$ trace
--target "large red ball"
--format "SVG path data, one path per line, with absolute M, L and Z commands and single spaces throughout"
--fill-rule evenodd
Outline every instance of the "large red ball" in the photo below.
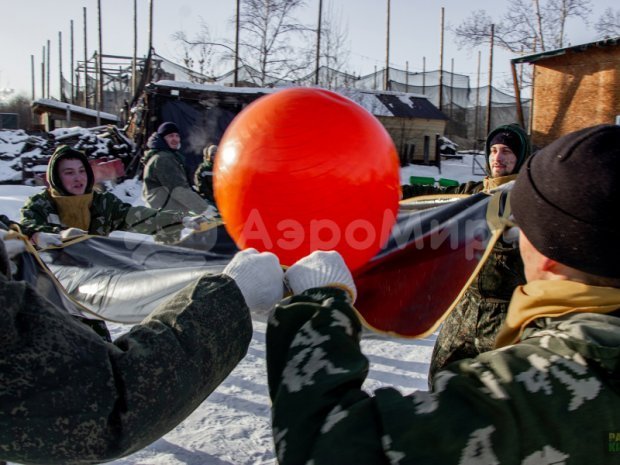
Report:
M 395 221 L 400 193 L 399 163 L 394 145 L 389 135 L 376 118 L 356 103 L 336 93 L 320 89 L 294 88 L 279 91 L 260 98 L 243 110 L 228 127 L 220 143 L 214 169 L 214 188 L 216 201 L 227 230 L 240 248 L 254 248 L 275 253 L 283 265 L 290 265 L 315 250 L 338 250 L 352 271 L 363 265 L 376 254 L 385 241 Z

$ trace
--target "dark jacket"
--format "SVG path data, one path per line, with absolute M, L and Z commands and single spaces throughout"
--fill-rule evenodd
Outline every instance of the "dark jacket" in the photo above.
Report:
M 148 150 L 142 160 L 144 165 L 142 196 L 147 206 L 157 209 L 162 209 L 178 211 L 188 214 L 199 214 L 208 209 L 208 203 L 203 199 L 191 188 L 184 165 L 184 158 L 181 152 L 171 150 L 166 141 L 155 132 L 149 139 L 147 143 Z
M 619 463 L 618 452 L 612 452 L 610 435 L 620 432 L 620 320 L 618 316 L 588 313 L 538 319 L 524 334 L 518 344 L 451 365 L 438 376 L 434 392 L 419 391 L 406 395 L 390 387 L 378 389 L 373 393 L 362 387 L 368 375 L 369 362 L 360 350 L 361 325 L 343 290 L 322 288 L 310 290 L 284 301 L 270 318 L 266 337 L 269 392 L 272 402 L 272 425 L 276 454 L 280 464 L 373 464 L 526 464 L 561 463 L 568 465 Z
M 67 313 L 55 307 L 24 282 L 9 281 L 0 277 L 0 405 L 0 460 L 22 463 L 55 464 L 83 464 L 109 461 L 133 453 L 161 437 L 186 418 L 228 375 L 246 353 L 252 334 L 250 315 L 241 293 L 234 281 L 223 275 L 205 275 L 181 291 L 151 314 L 145 321 L 110 344 Z

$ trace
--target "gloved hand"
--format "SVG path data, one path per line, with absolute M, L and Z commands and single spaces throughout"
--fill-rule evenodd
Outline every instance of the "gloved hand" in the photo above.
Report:
M 201 215 L 195 216 L 187 216 L 182 219 L 182 223 L 185 228 L 197 231 L 201 230 L 204 223 L 208 222 L 207 218 Z
M 352 275 L 340 254 L 335 251 L 316 251 L 299 260 L 289 268 L 284 275 L 285 282 L 294 294 L 298 294 L 308 289 L 320 287 L 338 287 L 347 291 L 352 299 L 352 304 L 356 301 L 357 292 Z
M 277 256 L 269 252 L 259 253 L 256 249 L 250 248 L 237 253 L 225 268 L 222 273 L 232 278 L 240 289 L 247 304 L 250 309 L 261 312 L 267 312 L 283 298 L 283 271 L 279 263 Z
M 87 231 L 85 231 L 79 228 L 75 228 L 71 227 L 60 232 L 60 238 L 65 240 L 81 236 L 87 234 Z
M 51 246 L 62 246 L 62 242 L 60 234 L 52 233 L 40 232 L 36 232 L 32 237 L 33 241 L 37 247 L 42 249 Z
M 21 253 L 25 251 L 25 245 L 24 241 L 16 237 L 7 239 L 7 235 L 10 235 L 10 232 L 6 230 L 0 230 L 0 239 L 2 239 L 9 259 L 12 259 Z

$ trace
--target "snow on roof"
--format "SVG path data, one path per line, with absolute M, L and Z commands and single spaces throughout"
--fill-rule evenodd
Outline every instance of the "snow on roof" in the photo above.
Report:
M 98 117 L 113 121 L 118 121 L 118 117 L 112 114 L 104 112 L 98 112 L 97 110 L 85 108 L 80 106 L 58 101 L 59 100 L 47 99 L 41 98 L 33 101 L 33 105 L 42 105 L 63 110 L 69 110 L 75 113 L 91 116 L 96 118 L 98 114 L 100 116 Z
M 202 84 L 183 81 L 161 80 L 153 83 L 151 83 L 159 87 L 168 87 L 176 89 L 192 90 L 197 91 L 206 91 L 228 93 L 233 93 L 260 94 L 276 92 L 280 88 L 239 87 L 231 87 L 222 85 L 210 84 Z
M 334 91 L 352 100 L 376 116 L 413 116 L 445 119 L 437 109 L 436 112 L 429 111 L 429 107 L 434 107 L 425 95 L 416 93 L 409 93 L 393 91 L 386 91 L 364 90 L 348 88 L 341 88 Z M 228 93 L 245 94 L 260 94 L 273 93 L 283 89 L 282 87 L 272 88 L 233 87 L 211 84 L 201 84 L 183 81 L 161 80 L 151 84 L 160 88 L 164 87 L 171 89 Z M 421 105 L 416 105 L 415 101 L 421 99 L 429 104 Z M 396 101 L 400 105 L 392 105 Z M 407 110 L 404 115 L 403 109 Z

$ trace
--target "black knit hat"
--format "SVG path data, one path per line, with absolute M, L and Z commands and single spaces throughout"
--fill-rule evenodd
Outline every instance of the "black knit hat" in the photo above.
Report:
M 620 229 L 620 218 L 617 213 L 620 203 L 620 125 L 598 125 L 565 135 L 530 157 L 519 174 L 511 193 L 511 204 L 516 222 L 534 247 L 545 256 L 563 264 L 591 274 L 613 278 L 620 278 L 620 245 L 617 240 Z
M 157 132 L 161 137 L 165 137 L 165 136 L 170 134 L 175 133 L 179 134 L 179 130 L 177 126 L 174 122 L 164 122 L 158 127 Z
M 521 151 L 521 142 L 518 136 L 514 132 L 508 131 L 502 131 L 494 135 L 489 144 L 490 147 L 497 144 L 502 144 L 507 146 L 511 149 L 514 154 L 518 156 Z
M 84 166 L 87 176 L 87 185 L 84 193 L 90 193 L 93 188 L 95 179 L 93 170 L 85 154 L 66 145 L 61 145 L 56 148 L 48 163 L 47 172 L 47 178 L 49 185 L 62 195 L 74 195 L 65 190 L 59 175 L 58 168 L 60 160 L 65 159 L 79 159 Z
M 518 158 L 512 174 L 518 173 L 523 164 L 530 154 L 530 145 L 529 140 L 524 130 L 518 124 L 509 124 L 500 126 L 491 131 L 488 136 L 485 144 L 486 154 L 486 170 L 490 177 L 491 171 L 489 161 L 489 157 L 492 145 L 500 143 L 508 146 Z

